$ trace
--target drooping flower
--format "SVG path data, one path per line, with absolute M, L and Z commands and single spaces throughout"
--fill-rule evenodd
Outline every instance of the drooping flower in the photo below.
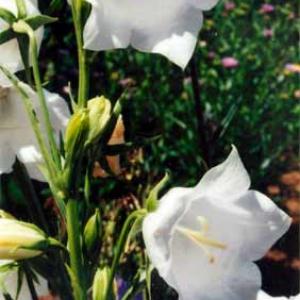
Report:
M 232 69 L 238 67 L 239 65 L 239 61 L 233 57 L 224 57 L 221 61 L 222 64 L 224 68 Z
M 86 49 L 95 50 L 106 50 L 118 48 L 126 48 L 130 45 L 139 50 L 146 52 L 158 53 L 165 56 L 171 61 L 183 68 L 186 66 L 192 55 L 196 45 L 198 33 L 202 25 L 202 11 L 208 10 L 215 6 L 218 0 L 127 0 L 120 1 L 114 0 L 109 1 L 101 0 L 88 0 L 92 6 L 92 10 L 85 27 L 84 32 L 84 41 Z
M 297 296 L 285 297 L 284 296 L 278 297 L 273 297 L 264 292 L 265 291 L 260 290 L 257 296 L 257 299 L 255 300 L 300 300 L 300 294 L 296 295 Z
M 30 177 L 37 180 L 44 181 L 44 177 L 37 168 L 37 164 L 42 163 L 42 157 L 33 131 L 28 117 L 22 102 L 19 92 L 13 87 L 8 87 L 4 88 L 0 86 L 0 175 L 4 173 L 8 173 L 12 171 L 12 167 L 15 161 L 16 157 L 23 163 L 25 164 Z M 68 109 L 66 103 L 59 95 L 50 93 L 45 90 L 46 101 L 47 101 L 54 129 L 57 134 L 65 128 L 68 121 Z M 42 124 L 43 120 L 37 94 L 27 85 L 21 84 L 23 88 L 27 93 L 32 101 L 37 115 Z
M 286 232 L 291 222 L 290 218 L 282 211 L 266 196 L 254 190 L 249 190 L 250 180 L 235 147 L 225 162 L 208 171 L 197 185 L 193 188 L 173 188 L 161 199 L 157 210 L 146 217 L 143 223 L 143 234 L 148 254 L 153 264 L 167 283 L 177 291 L 181 300 L 255 300 L 261 285 L 261 276 L 257 266 L 252 262 L 261 258 L 276 240 Z
M 21 57 L 19 48 L 18 43 L 16 39 L 12 39 L 12 40 L 0 45 L 0 64 L 4 66 L 12 73 L 22 70 L 24 67 Z M 36 0 L 25 0 L 24 2 L 26 6 L 27 12 L 27 17 L 35 16 L 40 14 Z M 3 8 L 13 13 L 16 17 L 18 13 L 16 4 L 16 0 L 0 0 L 0 8 Z M 11 85 L 4 74 L 0 70 L 0 85 L 4 86 Z M 39 46 L 42 40 L 43 34 L 43 27 L 40 27 L 36 32 L 36 37 Z M 9 28 L 9 24 L 4 21 L 4 20 L 0 18 L 0 33 L 5 30 Z

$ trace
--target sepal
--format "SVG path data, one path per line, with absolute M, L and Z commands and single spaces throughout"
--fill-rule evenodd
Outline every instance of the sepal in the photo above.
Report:
M 159 195 L 160 191 L 164 188 L 169 181 L 170 177 L 168 173 L 167 172 L 163 178 L 162 178 L 158 184 L 154 186 L 154 187 L 150 192 L 147 199 L 145 201 L 145 208 L 146 208 L 148 212 L 152 212 L 156 210 L 158 206 L 159 201 L 158 200 Z

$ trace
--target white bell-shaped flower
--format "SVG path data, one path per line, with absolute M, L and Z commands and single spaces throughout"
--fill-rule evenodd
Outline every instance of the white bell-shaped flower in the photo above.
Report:
M 177 291 L 181 300 L 255 300 L 261 285 L 261 276 L 257 266 L 252 262 L 261 258 L 276 240 L 286 232 L 292 220 L 266 196 L 257 191 L 249 190 L 250 180 L 237 152 L 234 147 L 231 153 L 225 162 L 209 170 L 194 188 L 173 188 L 160 200 L 158 209 L 146 217 L 143 223 L 143 234 L 148 254 L 153 264 L 167 283 Z
M 30 177 L 37 180 L 44 181 L 44 177 L 43 176 L 37 167 L 37 165 L 43 161 L 33 130 L 24 106 L 22 102 L 21 96 L 18 91 L 13 87 L 8 87 L 4 88 L 0 86 L 0 175 L 4 173 L 8 173 L 12 171 L 12 167 L 15 161 L 16 157 L 23 163 L 25 164 Z M 53 127 L 57 135 L 64 130 L 67 124 L 69 115 L 68 107 L 63 99 L 58 95 L 45 91 L 45 95 Z M 28 85 L 22 84 L 22 88 L 26 91 L 32 101 L 34 107 L 41 124 L 43 124 L 42 114 L 37 94 Z
M 287 297 L 281 296 L 277 297 L 273 297 L 264 292 L 265 291 L 260 290 L 258 293 L 257 298 L 256 300 L 300 300 L 300 294 L 299 294 L 295 296 Z
M 84 29 L 84 40 L 85 48 L 92 50 L 107 50 L 117 48 L 125 48 L 130 45 L 140 51 L 158 53 L 165 56 L 171 61 L 183 68 L 187 65 L 195 49 L 198 34 L 203 22 L 203 16 L 202 11 L 211 9 L 219 0 L 120 0 L 88 0 L 92 6 L 92 10 Z
M 0 45 L 0 64 L 7 68 L 12 74 L 25 68 L 22 61 L 18 43 L 16 39 L 12 39 L 12 40 Z M 26 6 L 27 12 L 28 17 L 33 16 L 39 15 L 40 13 L 38 9 L 37 2 L 36 0 L 23 0 Z M 17 11 L 16 0 L 0 0 L 0 8 L 3 8 L 11 12 L 17 17 Z M 36 36 L 38 44 L 40 46 L 43 36 L 44 31 L 42 26 L 36 32 Z M 11 84 L 7 79 L 5 75 L 0 71 L 0 85 L 4 86 L 11 85 Z M 0 33 L 5 30 L 9 28 L 9 24 L 7 24 L 4 20 L 0 18 Z

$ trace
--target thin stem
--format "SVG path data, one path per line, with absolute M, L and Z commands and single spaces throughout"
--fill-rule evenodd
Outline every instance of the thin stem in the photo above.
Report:
M 23 33 L 28 35 L 30 43 L 30 50 L 31 58 L 33 69 L 33 75 L 39 100 L 40 100 L 41 108 L 44 119 L 45 126 L 48 138 L 49 143 L 53 156 L 55 162 L 58 168 L 61 169 L 61 163 L 59 151 L 55 139 L 54 132 L 52 126 L 49 112 L 42 84 L 38 63 L 38 50 L 36 38 L 33 29 L 24 21 L 21 20 L 13 25 L 14 30 L 19 33 Z
M 122 254 L 125 246 L 132 226 L 137 218 L 141 217 L 147 213 L 143 210 L 137 210 L 130 214 L 127 218 L 124 224 L 119 238 L 117 244 L 112 264 L 108 282 L 107 288 L 104 299 L 108 300 L 111 298 L 113 283 L 117 268 Z
M 78 104 L 80 108 L 86 107 L 87 100 L 88 94 L 88 80 L 87 63 L 86 52 L 83 47 L 83 31 L 82 20 L 83 0 L 72 0 L 72 12 L 73 20 L 75 31 L 77 45 L 78 57 L 79 73 L 78 96 Z
M 80 287 L 80 294 L 76 300 L 86 300 L 86 294 L 84 272 L 82 250 L 80 230 L 79 215 L 79 210 L 78 208 L 79 202 L 71 198 L 68 202 L 66 212 L 67 227 L 68 237 L 68 244 L 70 256 L 70 266 L 73 273 Z
M 208 167 L 211 165 L 211 155 L 209 141 L 208 130 L 204 115 L 204 108 L 201 101 L 201 93 L 199 81 L 199 77 L 198 73 L 196 60 L 195 56 L 194 56 L 191 61 L 190 66 L 190 74 L 192 81 L 193 94 L 194 98 L 196 116 L 197 120 L 198 133 L 199 137 L 199 145 L 202 152 L 203 157 Z

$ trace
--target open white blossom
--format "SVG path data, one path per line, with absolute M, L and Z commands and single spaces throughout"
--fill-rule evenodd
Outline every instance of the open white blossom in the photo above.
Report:
M 13 87 L 8 87 L 4 88 L 0 86 L 0 175 L 4 173 L 8 173 L 12 171 L 12 167 L 15 161 L 16 157 L 23 163 L 25 164 L 30 177 L 37 180 L 44 181 L 44 178 L 37 167 L 37 164 L 42 162 L 42 158 L 30 121 L 23 105 L 21 97 L 18 91 Z M 63 131 L 67 124 L 69 115 L 68 108 L 64 100 L 59 95 L 50 93 L 45 91 L 46 100 L 47 102 L 53 127 L 57 135 L 61 131 Z M 23 89 L 25 90 L 32 100 L 37 116 L 42 124 L 43 120 L 37 94 L 28 85 L 22 84 Z
M 177 291 L 181 300 L 255 300 L 261 285 L 261 276 L 257 266 L 252 262 L 261 258 L 276 240 L 286 232 L 291 222 L 290 218 L 281 210 L 266 196 L 254 190 L 249 190 L 250 184 L 250 179 L 239 157 L 237 150 L 234 148 L 225 162 L 209 170 L 194 188 L 173 188 L 160 200 L 158 209 L 146 217 L 143 223 L 143 234 L 148 254 L 153 264 L 167 283 Z
M 11 73 L 14 73 L 23 69 L 24 69 L 17 40 L 14 39 L 0 45 L 0 64 L 7 68 Z M 24 0 L 26 7 L 28 16 L 33 16 L 41 14 L 38 9 L 37 2 L 36 0 Z M 10 11 L 17 17 L 17 11 L 16 0 L 0 0 L 0 7 Z M 5 86 L 10 86 L 11 84 L 7 79 L 5 75 L 0 71 L 0 85 Z M 43 36 L 43 27 L 40 27 L 36 32 L 36 36 L 38 44 L 40 46 Z M 5 30 L 9 28 L 9 24 L 7 24 L 4 20 L 0 18 L 0 33 Z
M 85 48 L 92 50 L 107 50 L 117 48 L 126 48 L 130 45 L 139 50 L 147 52 L 159 53 L 165 56 L 171 61 L 183 68 L 187 65 L 195 49 L 198 34 L 203 22 L 203 15 L 202 11 L 211 9 L 219 0 L 121 0 L 86 0 L 92 4 L 92 10 L 84 29 L 84 38 Z
M 264 291 L 260 290 L 257 296 L 257 300 L 300 300 L 300 294 L 299 294 L 295 296 L 287 297 L 281 296 L 277 297 L 273 297 L 265 293 Z

